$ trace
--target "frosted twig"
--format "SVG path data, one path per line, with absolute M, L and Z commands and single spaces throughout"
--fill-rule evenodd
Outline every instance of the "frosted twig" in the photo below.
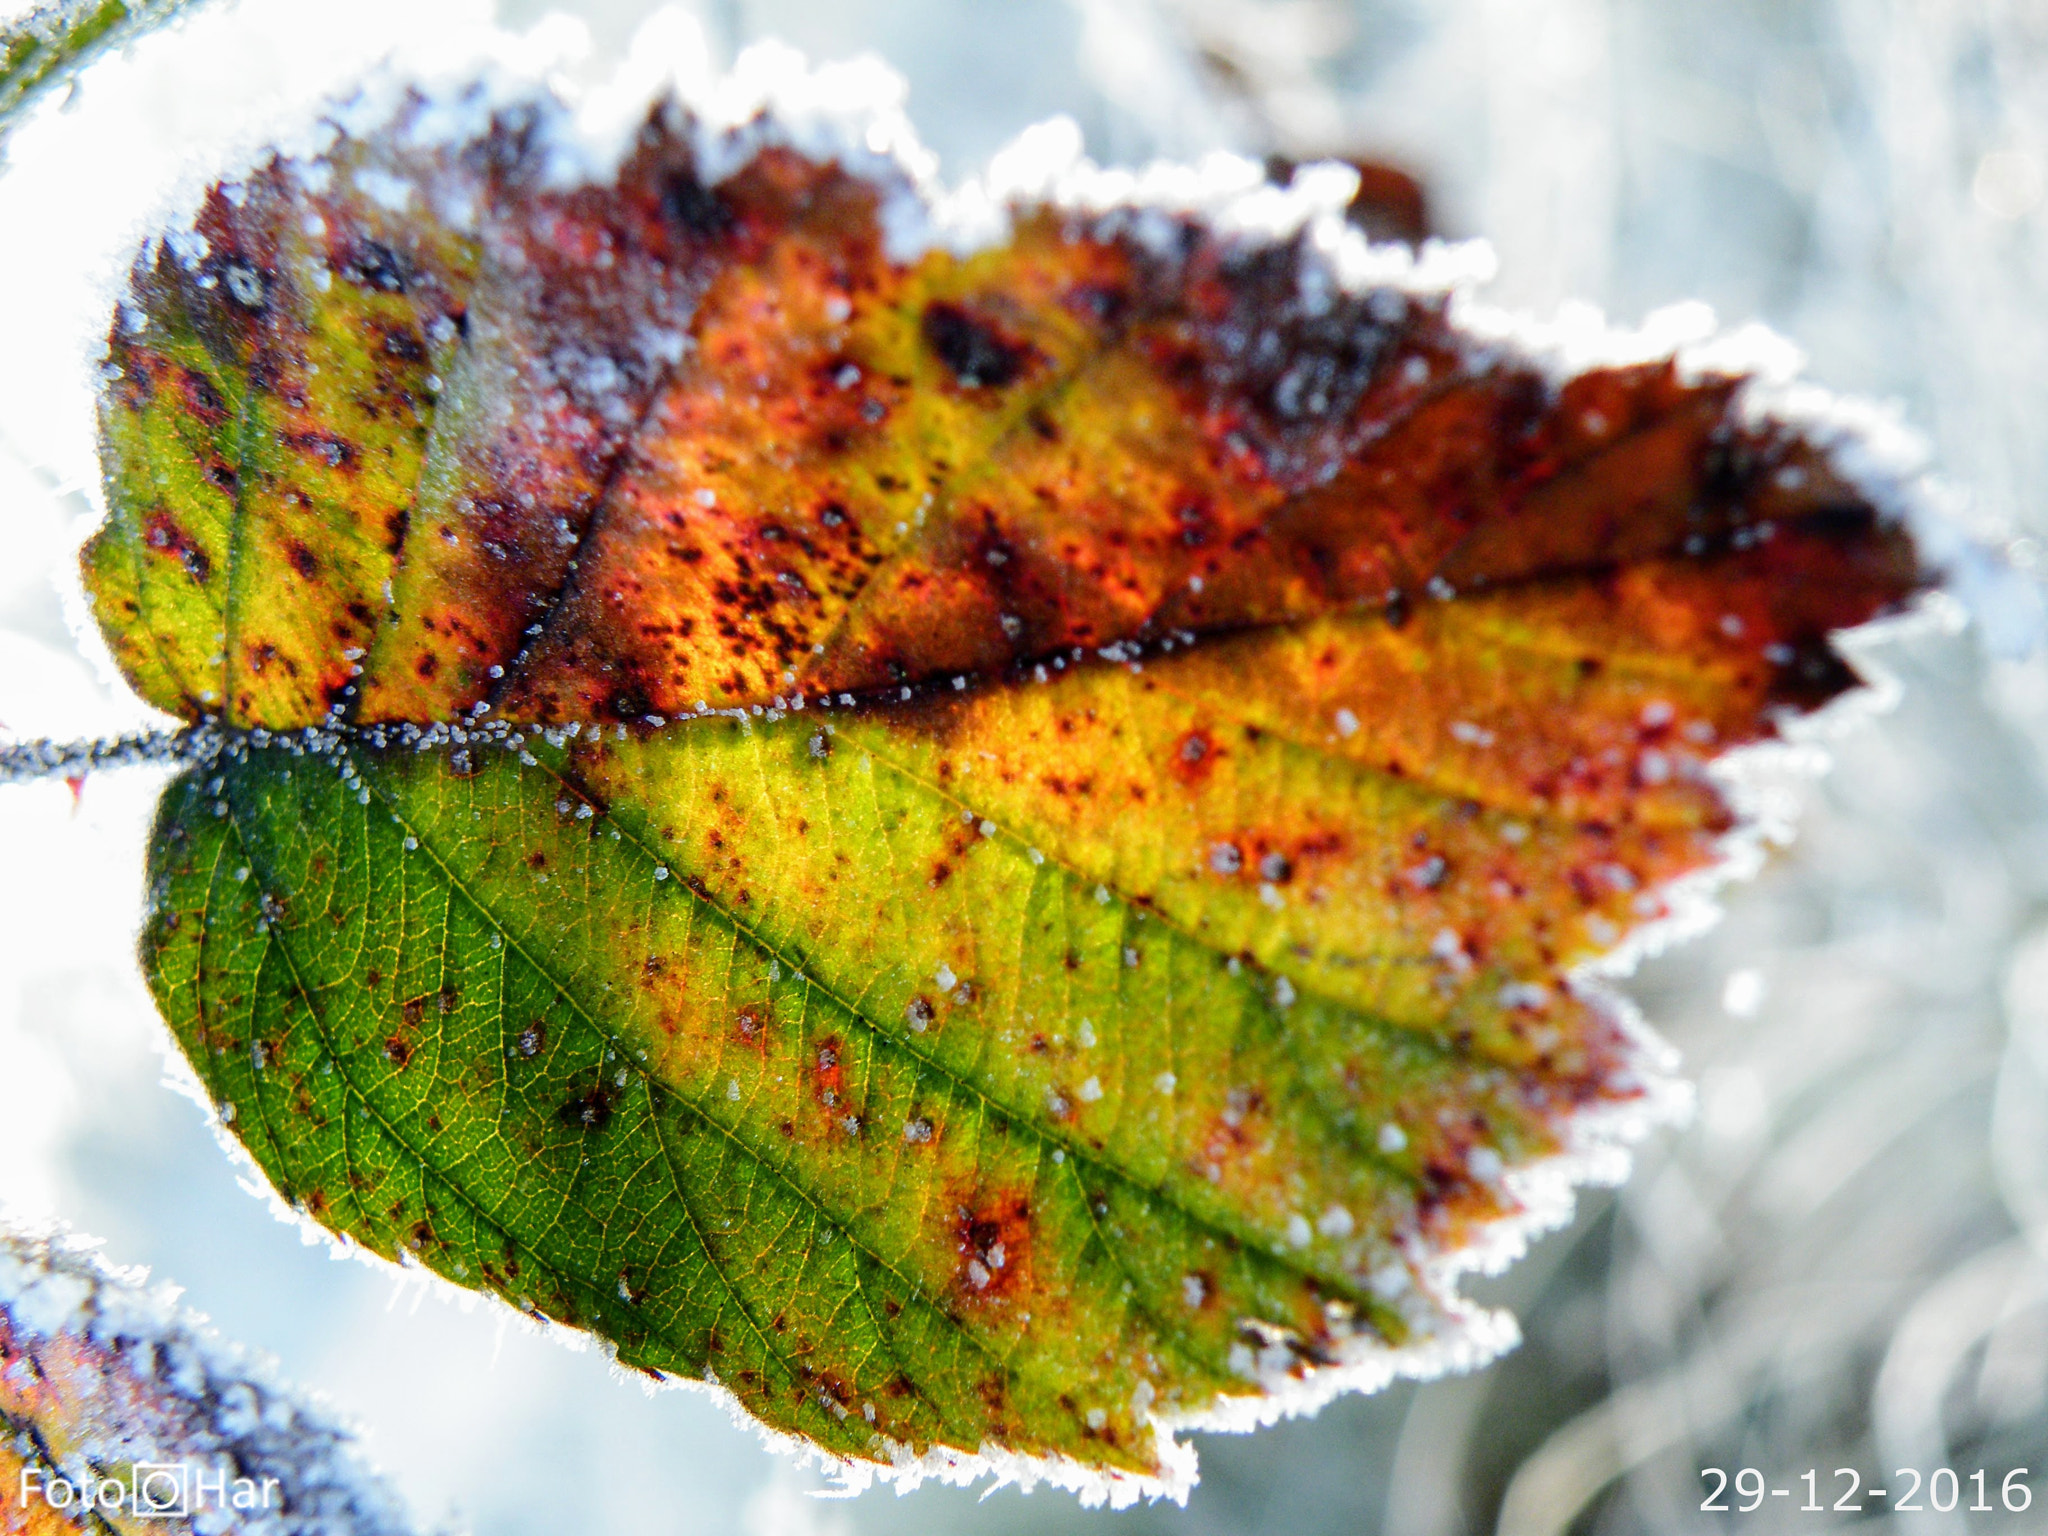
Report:
M 74 78 L 83 68 L 104 54 L 163 24 L 193 4 L 195 0 L 60 0 L 32 11 L 0 31 L 0 152 L 11 129 L 34 101 L 49 90 Z
M 211 758 L 221 749 L 222 735 L 215 727 L 203 726 L 172 731 L 139 732 L 108 739 L 64 743 L 33 741 L 0 743 L 0 785 L 54 778 L 77 778 L 95 770 L 149 764 L 186 765 Z

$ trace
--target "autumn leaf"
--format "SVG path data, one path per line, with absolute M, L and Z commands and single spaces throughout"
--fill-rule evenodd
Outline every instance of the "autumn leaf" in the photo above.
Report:
M 1081 169 L 1009 198 L 999 235 L 972 242 L 870 130 L 764 117 L 728 129 L 661 102 L 613 160 L 590 166 L 566 108 L 476 91 L 339 111 L 330 147 L 214 190 L 193 228 L 149 247 L 110 335 L 102 422 L 109 518 L 82 557 L 101 628 L 138 693 L 195 728 L 153 835 L 144 966 L 164 1014 L 224 1120 L 288 1201 L 336 1233 L 602 1339 L 633 1369 L 718 1383 L 760 1421 L 862 1472 L 1045 1477 L 1118 1501 L 1189 1485 L 1185 1426 L 1238 1426 L 1498 1350 L 1510 1326 L 1457 1297 L 1460 1270 L 1501 1257 L 1662 1100 L 1659 1051 L 1588 970 L 1667 921 L 1750 830 L 1721 765 L 1858 684 L 1830 635 L 1901 607 L 1933 579 L 1857 440 L 1738 371 L 1657 352 L 1604 363 L 1561 360 L 1400 254 L 1344 231 L 1345 177 L 1145 193 Z
M 352 1440 L 323 1410 L 298 1400 L 252 1358 L 226 1345 L 175 1306 L 176 1291 L 112 1270 L 77 1240 L 36 1237 L 0 1227 L 0 1531 L 12 1536 L 54 1536 L 79 1530 L 183 1536 L 200 1531 L 321 1531 L 343 1536 L 391 1536 L 411 1528 L 388 1490 L 361 1467 Z

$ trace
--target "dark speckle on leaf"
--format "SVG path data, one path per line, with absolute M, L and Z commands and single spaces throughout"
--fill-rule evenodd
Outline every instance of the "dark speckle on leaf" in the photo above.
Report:
M 1014 381 L 1021 373 L 1028 350 L 1020 344 L 1009 342 L 994 327 L 959 306 L 935 301 L 925 309 L 921 329 L 925 342 L 954 375 L 961 387 L 1001 387 Z
M 598 1086 L 565 1103 L 558 1112 L 558 1118 L 565 1125 L 591 1131 L 600 1131 L 607 1125 L 613 1114 L 615 1105 L 614 1095 L 604 1087 Z
M 670 218 L 688 234 L 700 239 L 714 238 L 725 233 L 734 223 L 732 211 L 718 192 L 705 186 L 692 171 L 679 171 L 669 177 L 663 187 L 663 208 Z
M 375 240 L 365 239 L 356 242 L 341 265 L 340 272 L 345 279 L 358 285 L 385 293 L 403 294 L 407 287 L 407 271 L 403 259 L 389 247 Z

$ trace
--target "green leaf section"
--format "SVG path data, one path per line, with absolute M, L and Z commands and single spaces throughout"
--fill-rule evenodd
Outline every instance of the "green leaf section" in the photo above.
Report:
M 111 333 L 100 425 L 109 519 L 85 547 L 82 564 L 117 660 L 149 701 L 192 718 L 324 713 L 370 647 L 395 552 L 418 490 L 438 376 L 454 335 L 448 286 L 466 284 L 477 257 L 472 242 L 438 229 L 416 231 L 364 193 L 358 182 L 420 171 L 402 155 L 354 146 L 328 166 L 318 195 L 296 184 L 282 167 L 270 166 L 231 204 L 216 192 L 198 221 L 206 268 L 196 273 L 164 246 L 137 263 L 132 300 Z
M 15 124 L 42 95 L 74 78 L 82 69 L 106 53 L 166 23 L 191 6 L 195 0 L 62 0 L 56 4 L 41 6 L 0 30 L 0 151 Z
M 1544 1137 L 1500 1073 L 1326 999 L 1276 1000 L 1272 982 L 973 815 L 889 755 L 886 727 L 842 737 L 795 717 L 772 725 L 700 720 L 644 736 L 445 751 L 273 742 L 189 771 L 168 793 L 156 835 L 145 962 L 160 1004 L 224 1114 L 286 1197 L 367 1244 L 610 1340 L 628 1365 L 722 1382 L 767 1423 L 854 1458 L 987 1443 L 1156 1474 L 1148 1411 L 1196 1410 L 1275 1374 L 1410 1337 L 1399 1299 L 1414 1293 L 1395 1238 L 1425 1214 L 1436 1125 L 1519 1159 Z M 1380 1136 L 1396 1120 L 1417 1128 L 1397 1153 Z M 932 888 L 933 860 L 950 858 L 962 872 Z

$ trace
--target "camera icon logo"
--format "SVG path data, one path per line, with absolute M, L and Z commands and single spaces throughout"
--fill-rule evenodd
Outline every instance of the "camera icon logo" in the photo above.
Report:
M 137 1520 L 150 1520 L 188 1518 L 191 1514 L 187 1468 L 180 1464 L 136 1463 L 134 1469 L 132 1512 Z

